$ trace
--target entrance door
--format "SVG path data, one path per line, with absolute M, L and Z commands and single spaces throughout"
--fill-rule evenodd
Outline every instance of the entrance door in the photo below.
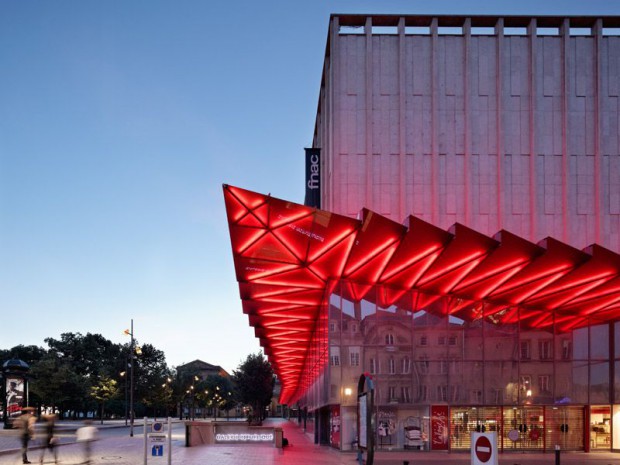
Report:
M 584 423 L 584 407 L 580 406 L 546 406 L 546 440 L 547 450 L 554 450 L 556 445 L 560 446 L 562 450 L 577 451 L 584 450 L 585 446 L 584 442 L 585 432 L 583 427 Z

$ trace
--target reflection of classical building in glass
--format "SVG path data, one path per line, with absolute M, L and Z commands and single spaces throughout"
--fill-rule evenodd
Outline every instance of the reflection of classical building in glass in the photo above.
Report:
M 375 388 L 376 445 L 380 447 L 468 451 L 471 431 L 497 430 L 501 450 L 620 449 L 620 213 L 619 107 L 620 17 L 590 18 L 332 16 L 313 143 L 320 150 L 321 211 L 228 186 L 224 187 L 236 270 L 244 308 L 282 382 L 282 402 L 308 409 L 319 442 L 330 443 L 330 417 L 338 415 L 338 448 L 349 450 L 356 437 L 356 385 L 362 372 L 372 376 Z

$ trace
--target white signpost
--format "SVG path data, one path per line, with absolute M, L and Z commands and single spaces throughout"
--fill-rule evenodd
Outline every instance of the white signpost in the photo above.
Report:
M 471 465 L 498 465 L 497 440 L 497 432 L 490 432 L 488 433 L 471 433 Z
M 169 416 L 166 423 L 155 421 L 149 423 L 146 417 L 144 419 L 144 465 L 147 465 L 149 456 L 158 463 L 162 463 L 165 456 L 167 465 L 171 465 L 171 433 L 172 429 L 171 420 Z

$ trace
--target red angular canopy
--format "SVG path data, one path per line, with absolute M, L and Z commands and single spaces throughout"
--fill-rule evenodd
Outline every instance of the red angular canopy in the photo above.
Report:
M 503 230 L 491 238 L 459 224 L 445 231 L 412 216 L 402 225 L 365 209 L 358 220 L 230 186 L 223 185 L 236 273 L 243 307 L 268 358 L 282 382 L 281 403 L 294 403 L 303 392 L 302 377 L 305 365 L 311 357 L 309 351 L 319 322 L 325 319 L 329 296 L 339 282 L 345 282 L 340 291 L 345 298 L 354 301 L 366 299 L 384 308 L 397 304 L 410 310 L 429 309 L 432 302 L 444 296 L 453 297 L 454 306 L 437 306 L 436 311 L 446 312 L 468 321 L 484 317 L 497 324 L 519 323 L 525 327 L 566 331 L 588 325 L 594 317 L 598 323 L 620 319 L 620 255 L 596 245 L 581 251 L 548 237 L 536 245 Z M 418 294 L 417 299 L 401 299 L 409 290 Z M 373 292 L 377 285 L 382 285 L 386 292 Z M 481 301 L 485 304 L 485 312 L 479 311 Z

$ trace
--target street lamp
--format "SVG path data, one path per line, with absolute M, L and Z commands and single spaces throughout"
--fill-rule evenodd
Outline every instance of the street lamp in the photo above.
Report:
M 128 388 L 127 377 L 126 379 L 127 372 L 123 370 L 120 374 L 124 381 L 124 394 L 125 394 L 124 398 L 125 418 L 125 426 L 129 425 L 128 424 L 128 405 L 127 401 L 128 393 Z

